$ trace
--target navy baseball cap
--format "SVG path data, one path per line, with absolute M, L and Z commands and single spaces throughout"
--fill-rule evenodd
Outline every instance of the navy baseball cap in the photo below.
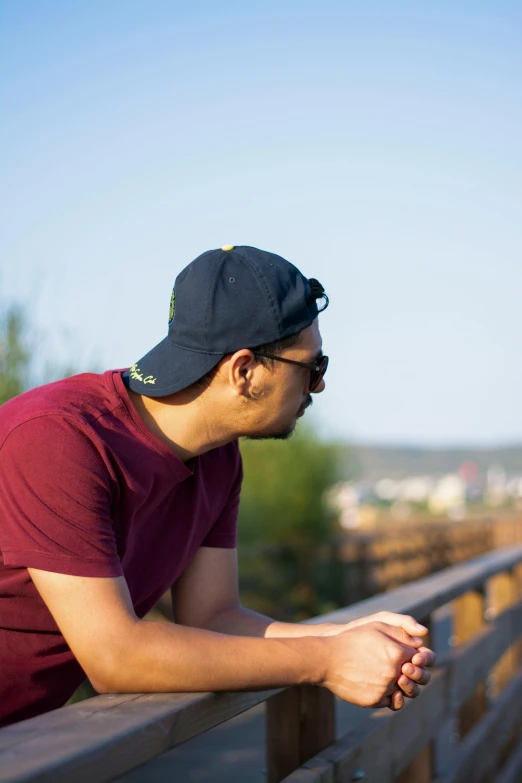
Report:
M 291 263 L 279 256 L 253 247 L 231 245 L 205 252 L 184 268 L 176 278 L 171 297 L 168 334 L 164 339 L 123 374 L 126 384 L 134 391 L 142 395 L 153 397 L 167 396 L 186 388 L 212 370 L 224 356 L 243 348 L 255 348 L 290 336 L 310 326 L 319 313 L 316 299 L 327 298 L 321 285 L 315 279 L 309 280 Z

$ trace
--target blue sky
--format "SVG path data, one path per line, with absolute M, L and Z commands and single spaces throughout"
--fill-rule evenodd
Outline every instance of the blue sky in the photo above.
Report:
M 27 303 L 47 359 L 74 361 L 78 367 L 123 367 L 135 361 L 166 334 L 170 290 L 177 272 L 202 251 L 225 244 L 251 244 L 280 253 L 323 283 L 332 300 L 321 321 L 325 350 L 331 357 L 327 390 L 316 402 L 312 417 L 325 434 L 382 442 L 485 444 L 522 440 L 521 298 L 522 284 L 522 56 L 521 52 L 522 6 L 514 2 L 201 2 L 125 1 L 41 2 L 0 2 L 0 63 L 2 176 L 0 298 Z

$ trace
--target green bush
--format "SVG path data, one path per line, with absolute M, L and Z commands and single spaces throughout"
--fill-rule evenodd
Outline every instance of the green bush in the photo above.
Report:
M 336 446 L 320 441 L 311 430 L 302 428 L 289 441 L 241 441 L 244 469 L 244 478 L 239 515 L 238 540 L 241 596 L 245 605 L 281 620 L 300 620 L 329 610 L 339 605 L 340 587 L 340 574 L 330 542 L 333 534 L 332 518 L 323 501 L 324 492 L 338 477 L 339 454 Z

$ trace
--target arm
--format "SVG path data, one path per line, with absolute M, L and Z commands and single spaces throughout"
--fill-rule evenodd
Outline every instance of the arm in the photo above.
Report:
M 427 635 L 427 629 L 411 617 L 387 612 L 381 612 L 346 625 L 324 624 L 309 625 L 277 622 L 261 614 L 244 608 L 240 602 L 238 590 L 238 571 L 236 550 L 201 547 L 172 590 L 174 615 L 178 623 L 238 636 L 273 638 L 299 638 L 337 635 L 351 628 L 359 627 L 370 622 L 380 622 L 403 629 L 409 635 L 420 637 Z M 417 683 L 422 684 L 429 682 L 430 675 L 426 668 L 434 665 L 435 654 L 426 647 L 420 647 L 411 662 L 407 663 L 398 684 L 408 696 L 416 696 L 419 691 Z
M 283 640 L 273 640 L 267 650 L 265 639 L 242 639 L 210 631 L 159 622 L 142 621 L 135 615 L 125 578 L 96 578 L 78 577 L 32 569 L 28 572 L 54 617 L 72 651 L 96 689 L 101 692 L 166 691 L 192 691 L 253 689 L 322 679 L 320 652 L 310 651 L 317 664 L 309 666 L 305 659 L 306 651 Z M 277 666 L 270 667 L 264 658 L 277 659 Z
M 398 700 L 391 701 L 402 665 L 413 657 L 418 645 L 405 631 L 380 623 L 372 623 L 334 636 L 293 639 L 270 639 L 229 636 L 211 631 L 165 623 L 139 620 L 134 612 L 125 578 L 97 578 L 72 576 L 30 568 L 29 573 L 75 656 L 97 690 L 104 692 L 184 692 L 263 689 L 305 683 L 323 685 L 342 698 L 364 706 L 403 706 Z

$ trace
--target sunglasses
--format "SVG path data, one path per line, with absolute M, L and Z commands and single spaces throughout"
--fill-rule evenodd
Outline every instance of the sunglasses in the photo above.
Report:
M 328 356 L 322 356 L 318 362 L 314 363 L 306 363 L 288 359 L 282 357 L 260 352 L 252 351 L 255 356 L 259 356 L 286 363 L 297 365 L 310 371 L 310 375 L 309 392 L 314 392 L 319 385 L 328 368 L 329 358 Z

